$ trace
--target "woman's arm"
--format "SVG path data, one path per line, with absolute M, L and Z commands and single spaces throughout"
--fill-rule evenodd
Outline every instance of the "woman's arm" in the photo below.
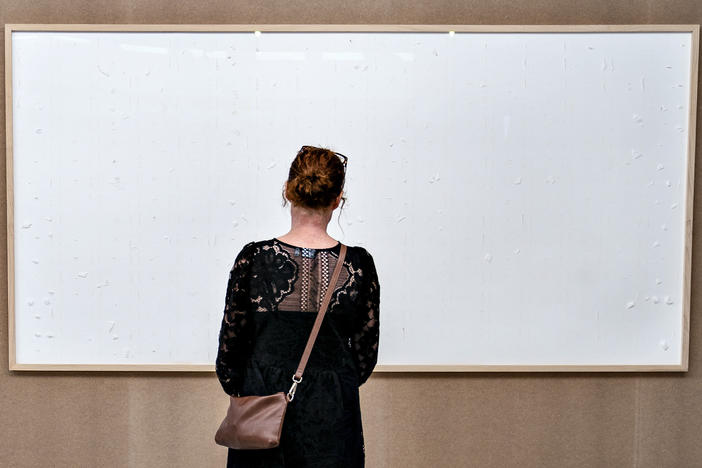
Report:
M 253 323 L 250 312 L 250 300 L 247 286 L 252 259 L 253 241 L 244 246 L 237 256 L 233 266 L 230 271 L 225 298 L 225 306 L 219 334 L 219 346 L 216 361 L 216 373 L 224 391 L 229 395 L 240 394 L 245 363 L 251 344 Z
M 359 386 L 366 382 L 373 370 L 377 362 L 379 341 L 379 304 L 380 288 L 377 273 L 372 255 L 363 247 L 361 255 L 362 263 L 362 275 L 360 301 L 361 307 L 356 320 L 355 331 L 352 337 L 352 353 L 355 358 L 359 375 Z

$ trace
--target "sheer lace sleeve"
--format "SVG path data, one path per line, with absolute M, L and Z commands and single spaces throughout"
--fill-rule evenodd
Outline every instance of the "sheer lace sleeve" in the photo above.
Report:
M 224 311 L 219 334 L 219 346 L 215 365 L 216 373 L 224 391 L 230 395 L 240 393 L 246 357 L 250 349 L 252 337 L 251 329 L 253 325 L 250 314 L 250 302 L 247 286 L 251 263 L 251 253 L 254 242 L 250 242 L 244 246 L 237 256 L 233 266 L 230 271 L 226 293 Z
M 366 382 L 373 370 L 377 361 L 379 341 L 379 300 L 380 290 L 378 278 L 373 258 L 367 250 L 362 249 L 362 265 L 363 279 L 361 283 L 361 306 L 352 339 L 353 343 L 353 352 L 359 372 L 359 386 Z

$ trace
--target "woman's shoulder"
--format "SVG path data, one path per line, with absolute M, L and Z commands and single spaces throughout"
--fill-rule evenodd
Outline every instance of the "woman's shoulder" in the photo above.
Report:
M 253 256 L 265 247 L 269 247 L 281 243 L 274 238 L 250 241 L 243 245 L 239 253 L 240 256 Z M 372 255 L 366 247 L 359 245 L 351 245 L 345 244 L 347 248 L 346 258 L 349 260 L 355 260 L 365 262 L 372 258 Z M 341 243 L 331 249 L 323 249 L 326 250 L 332 250 L 335 252 L 339 252 Z

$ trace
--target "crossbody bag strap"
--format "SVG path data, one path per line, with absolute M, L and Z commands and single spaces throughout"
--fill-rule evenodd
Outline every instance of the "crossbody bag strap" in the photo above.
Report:
M 314 324 L 298 367 L 292 378 L 293 383 L 287 395 L 289 402 L 293 400 L 297 384 L 302 381 L 302 376 L 325 314 L 329 304 L 332 294 L 335 289 L 346 254 L 347 246 L 341 243 L 340 253 L 328 287 L 326 291 Z

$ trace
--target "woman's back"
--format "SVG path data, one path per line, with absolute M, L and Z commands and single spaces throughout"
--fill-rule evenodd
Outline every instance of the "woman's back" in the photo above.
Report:
M 349 247 L 336 286 L 328 283 L 337 261 L 341 244 L 329 248 L 315 249 L 301 248 L 274 238 L 246 244 L 238 254 L 229 277 L 216 368 L 222 387 L 228 394 L 251 395 L 268 395 L 289 389 L 326 290 L 331 287 L 332 296 L 294 399 L 288 406 L 279 448 L 260 450 L 229 450 L 228 466 L 363 467 L 364 453 L 358 387 L 367 380 L 377 361 L 379 330 L 379 283 L 372 256 L 364 247 Z

